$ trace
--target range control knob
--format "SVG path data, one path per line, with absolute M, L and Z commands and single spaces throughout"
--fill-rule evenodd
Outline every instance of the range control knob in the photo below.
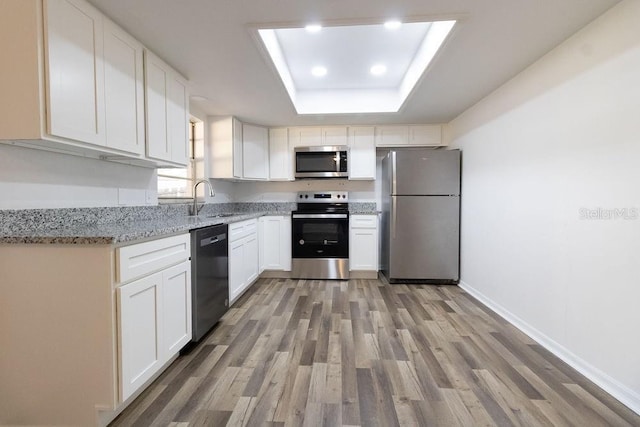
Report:
M 302 239 L 300 239 L 299 242 L 300 245 L 304 245 L 305 241 Z

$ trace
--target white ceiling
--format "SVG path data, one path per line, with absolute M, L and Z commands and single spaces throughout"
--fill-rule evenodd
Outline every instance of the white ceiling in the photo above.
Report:
M 325 27 L 318 33 L 309 33 L 304 29 L 289 28 L 276 30 L 276 35 L 294 81 L 298 90 L 323 89 L 384 88 L 394 89 L 399 86 L 407 70 L 426 35 L 430 23 L 408 23 L 395 30 L 386 30 L 383 24 L 372 25 Z M 317 64 L 328 66 L 328 74 L 322 78 L 317 78 L 311 75 L 308 64 Z M 387 73 L 379 78 L 369 73 L 370 67 L 377 63 L 387 63 Z
M 620 0 L 406 0 L 401 2 L 385 0 L 258 0 L 89 0 L 187 77 L 190 81 L 192 95 L 204 96 L 208 100 L 191 102 L 211 115 L 234 115 L 245 121 L 271 126 L 317 124 L 428 123 L 448 122 L 488 94 Z M 458 19 L 457 23 L 445 44 L 399 113 L 298 116 L 270 60 L 258 46 L 254 36 L 255 28 L 303 26 L 311 22 L 338 24 L 363 24 L 380 22 L 392 18 L 408 21 L 436 19 Z
M 298 114 L 332 114 L 398 112 L 439 50 L 456 21 L 454 20 L 436 22 L 406 23 L 393 30 L 387 29 L 384 23 L 375 24 L 326 26 L 311 33 L 304 28 L 258 29 L 259 49 L 266 48 Z M 375 67 L 381 68 L 387 72 L 379 72 L 374 76 L 370 71 Z

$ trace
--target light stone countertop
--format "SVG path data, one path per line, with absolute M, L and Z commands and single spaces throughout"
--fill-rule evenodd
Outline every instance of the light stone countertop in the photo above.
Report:
M 297 204 L 289 202 L 267 202 L 263 203 L 244 203 L 210 204 L 205 205 L 198 217 L 187 216 L 187 204 L 122 208 L 67 208 L 57 209 L 0 211 L 0 244 L 107 244 L 120 245 L 189 232 L 194 229 L 220 224 L 226 224 L 269 215 L 289 215 Z M 356 202 L 349 205 L 350 214 L 377 214 L 376 204 L 369 202 Z
M 23 231 L 0 235 L 0 244 L 120 244 L 143 240 L 151 238 L 156 238 L 188 232 L 192 230 L 218 224 L 226 224 L 269 215 L 289 215 L 291 212 L 280 212 L 247 212 L 221 217 L 203 215 L 196 217 L 183 216 L 166 218 L 157 218 L 138 221 L 124 222 L 118 222 L 99 224 L 79 225 L 35 231 Z

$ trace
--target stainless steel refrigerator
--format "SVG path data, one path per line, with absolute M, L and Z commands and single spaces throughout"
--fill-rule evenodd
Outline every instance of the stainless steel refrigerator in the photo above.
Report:
M 390 283 L 421 281 L 432 283 L 457 283 L 459 278 L 460 190 L 460 150 L 424 149 L 415 150 L 390 151 L 382 163 L 382 271 Z

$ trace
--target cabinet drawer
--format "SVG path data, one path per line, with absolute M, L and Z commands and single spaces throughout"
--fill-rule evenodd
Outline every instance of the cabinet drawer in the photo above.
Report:
M 375 229 L 377 226 L 377 215 L 350 215 L 350 224 L 351 228 L 368 228 Z
M 252 219 L 229 224 L 229 242 L 233 242 L 246 236 L 253 233 L 257 233 L 257 217 L 256 219 Z
M 178 263 L 187 259 L 190 257 L 190 234 L 184 234 L 182 235 L 159 239 L 143 243 L 118 248 L 116 252 L 116 260 L 117 264 L 116 271 L 116 279 L 118 283 L 124 283 Z

